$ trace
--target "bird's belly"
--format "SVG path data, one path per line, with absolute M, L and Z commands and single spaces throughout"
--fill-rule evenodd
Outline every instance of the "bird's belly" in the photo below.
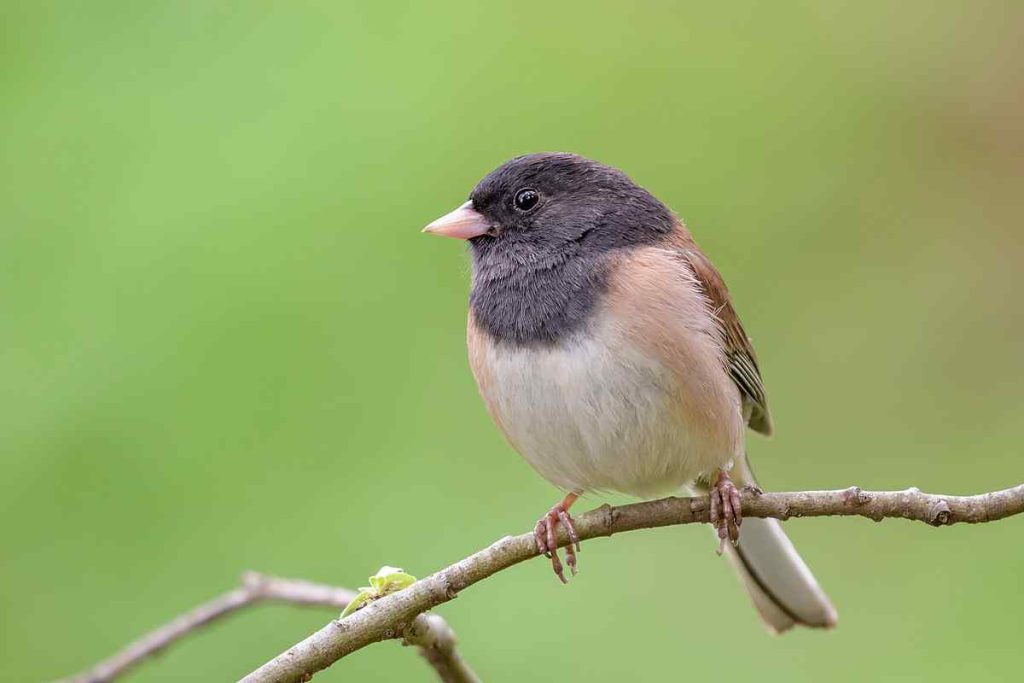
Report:
M 681 405 L 679 381 L 663 365 L 610 333 L 577 338 L 551 348 L 517 348 L 487 343 L 481 350 L 489 381 L 481 383 L 481 390 L 496 421 L 512 444 L 543 477 L 567 491 L 608 490 L 641 496 L 671 492 L 729 460 L 733 455 L 710 440 L 687 416 Z

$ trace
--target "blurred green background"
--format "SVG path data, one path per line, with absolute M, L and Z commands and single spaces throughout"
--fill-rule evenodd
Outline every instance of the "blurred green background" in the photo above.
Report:
M 460 244 L 419 235 L 420 226 L 463 200 L 476 179 L 513 154 L 570 149 L 620 167 L 678 211 L 724 273 L 760 355 L 779 431 L 772 441 L 750 436 L 751 455 L 767 489 L 910 486 L 957 494 L 1001 488 L 1021 481 L 1022 200 L 1024 162 L 1024 5 L 1004 2 L 688 3 L 250 3 L 8 2 L 0 16 L 0 679 L 42 680 L 83 668 L 180 611 L 232 586 L 246 568 L 357 587 L 383 563 L 423 576 L 509 533 L 523 532 L 559 496 L 504 444 L 477 397 L 463 351 L 468 264 Z M 542 561 L 519 566 L 467 591 L 440 610 L 460 635 L 465 656 L 488 681 L 734 680 L 1006 680 L 1019 677 L 1024 613 L 1022 521 L 934 530 L 900 521 L 795 520 L 786 527 L 840 610 L 839 629 L 768 637 L 705 529 L 682 526 L 587 543 L 578 580 L 562 588 Z M 267 605 L 210 629 L 135 671 L 135 681 L 234 680 L 326 622 L 328 612 Z M 356 653 L 316 680 L 433 680 L 415 653 L 386 642 Z

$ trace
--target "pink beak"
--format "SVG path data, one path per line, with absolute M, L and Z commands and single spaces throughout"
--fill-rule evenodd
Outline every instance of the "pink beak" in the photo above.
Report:
M 427 225 L 422 231 L 426 233 L 467 240 L 487 233 L 491 226 L 489 221 L 474 209 L 471 201 L 467 201 L 454 210 L 446 214 Z

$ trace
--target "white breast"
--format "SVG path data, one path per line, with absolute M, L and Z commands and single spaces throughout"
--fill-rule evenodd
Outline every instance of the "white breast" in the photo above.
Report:
M 680 381 L 657 360 L 643 354 L 607 319 L 592 334 L 576 338 L 553 348 L 514 348 L 482 339 L 476 351 L 481 368 L 488 374 L 487 381 L 480 381 L 480 388 L 494 416 L 513 445 L 539 473 L 556 486 L 573 491 L 610 490 L 641 496 L 675 491 L 698 476 L 728 462 L 736 454 L 723 450 L 720 444 L 708 443 L 700 429 L 692 429 L 680 401 Z M 694 383 L 705 380 L 694 376 Z

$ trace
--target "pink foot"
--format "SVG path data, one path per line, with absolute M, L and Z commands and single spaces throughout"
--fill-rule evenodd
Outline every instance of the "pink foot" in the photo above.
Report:
M 742 522 L 741 498 L 738 490 L 725 471 L 721 471 L 709 493 L 710 503 L 709 522 L 716 528 L 720 543 L 718 552 L 721 553 L 727 540 L 735 545 L 739 538 L 739 528 Z
M 578 498 L 578 494 L 569 493 L 563 501 L 549 510 L 537 523 L 534 530 L 534 536 L 538 551 L 545 556 L 550 557 L 553 571 L 563 583 L 567 583 L 562 563 L 558 555 L 557 527 L 560 523 L 565 529 L 569 539 L 569 543 L 566 547 L 566 562 L 574 576 L 577 572 L 577 559 L 576 554 L 580 547 L 580 542 L 568 510 L 574 501 Z

